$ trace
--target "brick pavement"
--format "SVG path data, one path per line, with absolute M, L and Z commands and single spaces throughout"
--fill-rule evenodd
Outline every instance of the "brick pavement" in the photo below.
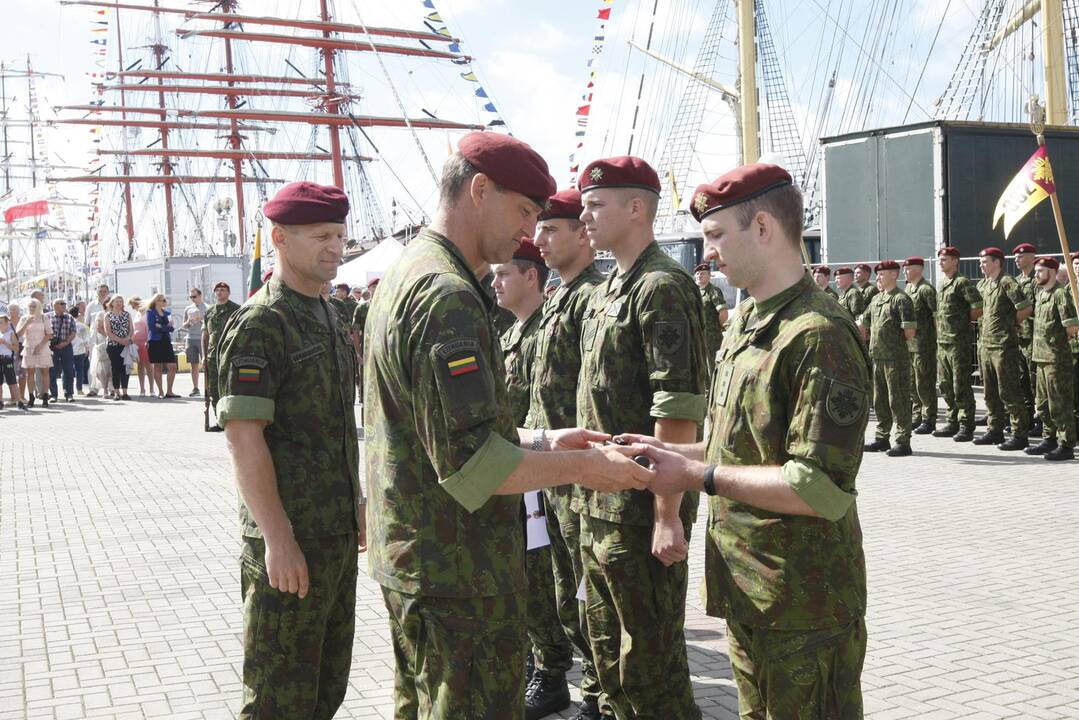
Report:
M 5 408 L 0 419 L 0 718 L 232 718 L 239 698 L 240 623 L 234 490 L 221 434 L 201 433 L 201 402 L 140 400 L 124 404 L 88 400 L 23 415 Z M 1079 463 L 1057 464 L 916 435 L 913 459 L 867 456 L 860 479 L 860 503 L 870 574 L 870 643 L 864 678 L 867 712 L 871 718 L 1079 718 L 1079 624 L 1077 618 Z M 341 718 L 390 718 L 392 661 L 378 588 L 361 574 L 354 666 Z M 697 593 L 702 572 L 699 525 L 693 542 L 687 636 L 696 695 L 706 718 L 734 718 L 736 706 L 721 624 L 703 615 Z

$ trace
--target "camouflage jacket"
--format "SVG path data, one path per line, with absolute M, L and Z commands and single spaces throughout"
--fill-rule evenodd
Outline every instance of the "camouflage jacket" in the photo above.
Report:
M 542 312 L 542 306 L 534 311 L 523 323 L 518 322 L 501 336 L 500 344 L 504 358 L 507 389 L 515 427 L 524 427 L 529 408 L 529 401 L 534 375 L 536 348 Z
M 896 287 L 887 292 L 876 294 L 863 314 L 861 324 L 870 330 L 869 352 L 874 361 L 900 362 L 909 361 L 909 347 L 904 334 L 904 330 L 918 327 L 915 317 L 913 304 L 909 296 Z
M 359 335 L 360 351 L 362 354 L 363 348 L 363 335 L 371 301 L 357 302 L 352 318 L 352 327 Z
M 808 274 L 799 283 L 760 304 L 747 300 L 727 335 L 713 377 L 706 461 L 717 465 L 782 466 L 784 479 L 801 495 L 817 490 L 846 495 L 845 513 L 836 520 L 774 513 L 717 496 L 710 499 L 710 516 L 706 538 L 705 605 L 707 614 L 758 627 L 798 630 L 843 626 L 864 615 L 866 604 L 866 572 L 857 507 L 855 482 L 863 454 L 863 437 L 868 419 L 868 364 L 863 341 L 849 316 L 817 290 Z
M 839 304 L 847 310 L 852 320 L 857 320 L 865 310 L 866 302 L 864 293 L 856 287 L 852 285 L 840 293 L 838 298 Z
M 1039 296 L 1035 307 L 1032 355 L 1031 359 L 1036 362 L 1066 364 L 1071 364 L 1070 344 L 1065 328 L 1079 324 L 1075 307 L 1068 285 L 1055 284 L 1050 290 L 1039 290 Z
M 1031 306 L 1032 301 L 1027 298 L 1015 278 L 1002 273 L 994 280 L 985 277 L 978 284 L 978 289 L 983 301 L 983 314 L 980 319 L 979 346 L 989 349 L 1000 349 L 1018 344 L 1018 331 L 1016 321 L 1017 312 Z
M 721 290 L 714 285 L 710 284 L 705 287 L 699 289 L 704 310 L 706 346 L 707 360 L 711 362 L 722 343 L 723 331 L 721 320 L 721 311 L 727 309 L 725 299 Z
M 643 251 L 629 270 L 620 274 L 617 269 L 592 291 L 584 317 L 581 345 L 582 360 L 577 395 L 577 417 L 579 426 L 613 434 L 627 432 L 653 435 L 657 418 L 687 419 L 701 424 L 705 413 L 707 373 L 703 312 L 699 291 L 689 274 L 653 242 Z M 648 491 L 627 491 L 616 493 L 595 493 L 576 487 L 572 509 L 601 519 L 629 525 L 652 526 L 654 495 Z M 695 519 L 698 494 L 686 493 L 682 506 L 683 521 L 691 522 Z
M 207 347 L 203 349 L 208 357 L 221 338 L 221 334 L 227 322 L 241 305 L 229 300 L 224 303 L 214 304 L 206 310 L 203 327 L 207 334 L 208 340 Z
M 355 310 L 358 304 L 352 297 L 347 297 L 342 300 L 331 295 L 329 301 L 334 308 L 337 314 L 337 319 L 341 328 L 347 332 L 351 331 L 354 327 L 353 323 Z
M 344 330 L 331 331 L 324 317 L 319 318 L 310 306 L 319 301 L 326 316 L 333 319 L 333 311 L 324 301 L 299 295 L 275 275 L 233 314 L 221 338 L 218 359 L 218 385 L 221 397 L 217 404 L 218 423 L 224 428 L 230 420 L 252 419 L 269 421 L 263 433 L 272 458 L 280 498 L 296 537 L 320 537 L 358 530 L 358 501 L 362 497 L 358 476 L 358 447 L 352 394 L 345 391 L 346 379 L 355 376 L 355 353 Z M 244 536 L 261 537 L 261 531 L 241 501 L 240 520 Z
M 871 301 L 879 292 L 878 288 L 876 287 L 874 283 L 868 282 L 863 286 L 859 286 L 855 285 L 853 286 L 861 292 L 863 296 L 865 306 L 867 307 Z
M 491 305 L 490 312 L 492 315 L 492 320 L 496 333 L 496 337 L 500 337 L 511 328 L 516 322 L 516 318 L 511 311 L 497 305 L 495 292 L 493 288 L 494 275 L 492 271 L 479 281 L 483 291 L 490 301 Z
M 1033 270 L 1029 276 L 1020 272 L 1015 278 L 1025 298 L 1032 304 L 1036 306 L 1039 299 L 1040 291 L 1036 283 Z M 1018 325 L 1017 339 L 1020 345 L 1027 346 L 1031 345 L 1034 337 L 1034 312 L 1032 315 Z
M 972 310 L 981 309 L 983 304 L 981 296 L 975 284 L 967 278 L 957 273 L 951 278 L 945 277 L 939 288 L 936 321 L 938 340 L 941 345 L 971 344 L 973 340 L 973 329 L 970 314 Z
M 838 293 L 830 284 L 821 289 L 828 295 L 834 299 L 838 301 L 839 297 Z
M 938 299 L 936 289 L 922 277 L 917 283 L 907 283 L 903 289 L 911 299 L 913 304 L 915 321 L 917 322 L 917 332 L 912 345 L 912 350 L 925 355 L 932 355 L 936 353 L 937 339 L 935 318 Z
M 537 339 L 528 416 L 524 428 L 559 428 L 574 427 L 577 423 L 576 395 L 581 363 L 580 341 L 583 318 L 590 293 L 604 278 L 594 265 L 590 265 L 568 283 L 563 283 L 544 304 Z M 574 490 L 574 485 L 561 485 L 545 490 L 548 501 L 563 511 L 568 510 Z
M 513 593 L 525 588 L 522 496 L 493 494 L 523 459 L 507 393 L 502 353 L 491 321 L 492 304 L 456 246 L 448 239 L 426 228 L 410 243 L 385 276 L 371 302 L 364 359 L 365 423 L 370 575 L 384 587 L 407 594 L 449 597 L 478 597 Z

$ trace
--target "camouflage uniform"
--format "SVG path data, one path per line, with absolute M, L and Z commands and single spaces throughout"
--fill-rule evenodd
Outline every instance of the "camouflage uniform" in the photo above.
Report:
M 825 293 L 837 301 L 839 300 L 839 296 L 837 291 L 829 285 L 822 288 Z
M 994 280 L 985 278 L 978 283 L 978 290 L 983 300 L 983 314 L 981 318 L 978 345 L 980 371 L 984 389 L 984 397 L 987 408 L 988 431 L 1002 432 L 1005 423 L 1005 409 L 1010 416 L 1013 435 L 1027 437 L 1030 428 L 1031 416 L 1025 405 L 1020 383 L 1024 368 L 1017 337 L 1016 312 L 1031 307 L 1031 302 L 1025 295 L 1015 279 L 1002 273 Z
M 1065 328 L 1079 324 L 1069 287 L 1058 284 L 1049 290 L 1040 290 L 1035 312 L 1032 355 L 1032 361 L 1035 368 L 1038 412 L 1044 424 L 1044 438 L 1048 440 L 1055 436 L 1060 447 L 1075 447 L 1076 431 L 1073 402 L 1074 388 L 1074 377 L 1070 345 Z
M 864 285 L 860 286 L 856 284 L 852 286 L 860 291 L 863 297 L 865 306 L 867 307 L 871 301 L 879 292 L 878 288 L 876 287 L 874 283 L 868 282 Z
M 1073 360 L 1073 414 L 1077 431 L 1079 431 L 1079 335 L 1071 338 L 1069 342 Z
M 244 604 L 243 718 L 332 718 L 345 696 L 349 676 L 355 620 L 355 591 L 358 562 L 357 529 L 362 496 L 358 477 L 358 449 L 352 399 L 343 390 L 343 379 L 355 374 L 355 355 L 345 333 L 336 327 L 333 309 L 319 298 L 301 296 L 275 276 L 231 316 L 220 342 L 218 419 L 223 427 L 233 420 L 268 420 L 263 434 L 271 456 L 280 499 L 308 568 L 310 593 L 304 598 L 272 588 L 267 578 L 263 535 L 245 505 L 239 505 L 242 534 L 241 587 Z
M 876 440 L 888 440 L 894 419 L 896 444 L 909 445 L 912 428 L 911 371 L 910 343 L 905 340 L 904 330 L 918 327 L 914 312 L 914 306 L 909 296 L 896 287 L 889 291 L 876 294 L 863 315 L 862 325 L 870 329 L 869 353 L 872 360 L 874 410 L 877 417 Z
M 721 311 L 726 310 L 727 306 L 722 291 L 710 282 L 707 286 L 699 289 L 701 298 L 704 308 L 706 346 L 707 358 L 714 358 L 722 342 L 723 330 L 721 319 Z
M 329 301 L 337 313 L 338 324 L 347 332 L 351 332 L 354 328 L 354 316 L 356 308 L 358 304 L 353 298 L 347 297 L 344 299 L 339 299 L 331 294 Z
M 528 550 L 525 555 L 526 573 L 528 577 L 527 618 L 527 631 L 532 644 L 536 668 L 563 674 L 572 667 L 572 649 L 561 624 L 557 611 L 551 555 L 551 549 L 549 545 Z M 541 306 L 523 323 L 518 322 L 501 337 L 501 346 L 505 361 L 505 374 L 510 404 L 513 412 L 515 426 L 524 427 L 533 383 L 536 349 L 542 314 Z M 542 492 L 526 493 L 537 499 L 539 510 L 533 511 L 545 515 Z
M 524 713 L 525 618 L 525 553 L 521 495 L 493 495 L 523 458 L 507 394 L 502 353 L 491 320 L 492 304 L 457 247 L 444 237 L 426 228 L 411 242 L 387 274 L 371 302 L 364 362 L 366 461 L 370 576 L 383 587 L 396 663 L 395 718 L 480 718 L 484 720 L 520 720 Z
M 582 513 L 580 542 L 586 582 L 586 616 L 592 650 L 602 689 L 619 719 L 670 718 L 693 720 L 700 717 L 690 681 L 684 634 L 688 564 L 685 560 L 666 567 L 651 552 L 654 517 L 654 495 L 648 491 L 597 493 L 575 488 L 574 507 Z M 590 296 L 583 324 L 581 369 L 577 393 L 578 425 L 604 432 L 653 434 L 657 417 L 703 422 L 707 376 L 703 311 L 697 286 L 683 268 L 652 242 L 624 274 L 615 270 Z M 680 514 L 687 541 L 698 505 L 698 493 L 685 493 Z
M 936 290 L 922 277 L 917 283 L 907 283 L 904 290 L 912 300 L 918 331 L 910 350 L 912 374 L 913 425 L 924 423 L 935 425 L 938 415 L 937 390 L 937 338 L 935 318 L 938 300 Z
M 973 390 L 972 368 L 974 361 L 974 334 L 970 315 L 971 311 L 981 309 L 983 304 L 976 285 L 966 277 L 956 273 L 953 277 L 944 279 L 939 290 L 936 323 L 938 342 L 938 360 L 940 392 L 948 408 L 948 422 L 972 431 L 975 426 L 975 400 Z
M 229 300 L 224 303 L 215 304 L 207 309 L 204 320 L 204 328 L 207 334 L 207 343 L 204 349 L 204 365 L 206 374 L 205 387 L 206 394 L 215 407 L 220 396 L 217 384 L 217 347 L 220 341 L 225 325 L 234 312 L 239 309 L 241 305 Z
M 866 305 L 865 294 L 853 285 L 844 291 L 838 297 L 839 304 L 847 310 L 852 320 L 856 320 L 861 316 L 865 309 Z
M 540 330 L 538 335 L 528 418 L 525 423 L 526 428 L 551 428 L 576 426 L 576 394 L 581 362 L 580 338 L 583 316 L 591 290 L 604 279 L 593 264 L 570 281 L 562 284 L 544 304 Z M 582 656 L 580 686 L 582 697 L 599 702 L 600 687 L 577 593 L 583 574 L 580 544 L 581 515 L 571 509 L 572 485 L 564 485 L 545 489 L 548 532 L 551 538 L 552 565 L 558 614 L 565 634 Z
M 820 292 L 807 274 L 796 285 L 760 303 L 748 299 L 728 333 L 713 376 L 706 462 L 726 466 L 780 466 L 785 482 L 823 517 L 779 514 L 718 496 L 711 498 L 705 549 L 704 597 L 706 614 L 727 619 L 730 656 L 742 718 L 837 718 L 842 720 L 862 718 L 860 674 L 866 648 L 866 569 L 856 503 L 855 479 L 863 456 L 862 442 L 868 418 L 868 372 L 865 346 L 851 319 Z
M 359 395 L 362 402 L 363 394 L 363 365 L 362 360 L 364 352 L 364 330 L 370 305 L 369 301 L 357 302 L 352 317 L 352 326 L 354 330 L 358 335 L 359 345 L 359 362 L 360 366 L 358 387 Z
M 1035 413 L 1035 370 L 1032 364 L 1032 352 L 1034 333 L 1034 313 L 1019 325 L 1017 335 L 1022 366 L 1019 378 L 1020 390 L 1029 415 L 1033 417 Z M 1024 296 L 1036 308 L 1039 293 L 1032 269 L 1029 276 L 1020 272 L 1015 278 Z

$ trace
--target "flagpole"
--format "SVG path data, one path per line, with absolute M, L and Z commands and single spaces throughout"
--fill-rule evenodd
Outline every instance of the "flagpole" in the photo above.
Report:
M 1054 192 L 1050 193 L 1050 199 L 1066 272 L 1069 280 L 1069 287 L 1075 307 L 1079 310 L 1079 287 L 1071 259 L 1071 253 L 1064 225 L 1060 202 L 1054 186 Z M 1030 102 L 1029 109 L 1031 116 L 1031 130 L 1035 134 L 1039 147 L 1045 147 L 1044 131 L 1045 127 L 1045 110 L 1036 96 L 1032 96 Z

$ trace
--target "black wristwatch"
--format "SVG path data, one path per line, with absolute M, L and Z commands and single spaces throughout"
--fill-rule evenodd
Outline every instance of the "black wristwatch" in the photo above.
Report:
M 706 470 L 704 477 L 703 486 L 704 492 L 710 496 L 716 496 L 716 491 L 714 483 L 715 478 L 714 477 L 717 465 L 709 465 Z

